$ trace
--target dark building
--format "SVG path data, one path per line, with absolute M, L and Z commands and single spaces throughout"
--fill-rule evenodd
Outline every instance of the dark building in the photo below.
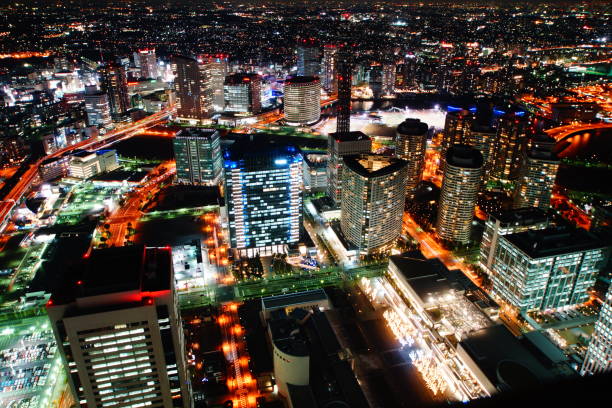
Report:
M 130 101 L 128 92 L 126 72 L 123 66 L 113 62 L 111 62 L 102 67 L 100 71 L 101 77 L 101 90 L 108 95 L 108 100 L 112 117 L 116 120 L 125 115 L 130 108 Z
M 209 118 L 213 110 L 213 95 L 211 79 L 211 68 L 210 64 L 205 62 L 200 63 L 195 59 L 182 56 L 173 56 L 172 61 L 172 68 L 175 75 L 174 86 L 176 92 L 177 106 L 177 119 L 189 122 L 193 121 L 197 122 Z

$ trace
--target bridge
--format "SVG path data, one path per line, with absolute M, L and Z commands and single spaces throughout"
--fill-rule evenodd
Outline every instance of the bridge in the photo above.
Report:
M 552 137 L 558 142 L 563 140 L 578 133 L 585 132 L 592 132 L 605 129 L 612 129 L 612 123 L 605 123 L 587 124 L 581 123 L 579 124 L 575 124 L 567 125 L 551 129 L 545 131 L 548 135 Z

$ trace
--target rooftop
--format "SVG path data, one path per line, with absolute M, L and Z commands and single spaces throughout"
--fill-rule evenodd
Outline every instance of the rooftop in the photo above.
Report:
M 285 85 L 290 84 L 304 84 L 316 82 L 320 82 L 318 77 L 310 76 L 288 76 L 285 81 Z
M 372 154 L 363 154 L 361 155 L 351 155 L 343 157 L 344 164 L 354 172 L 364 177 L 371 178 L 387 175 L 399 170 L 407 165 L 406 161 L 395 157 Z
M 266 141 L 256 140 L 240 139 L 228 147 L 223 154 L 226 166 L 230 166 L 234 163 L 240 162 L 249 163 L 257 165 L 259 163 L 269 165 L 271 161 L 276 165 L 287 165 L 286 159 L 290 157 L 301 160 L 302 159 L 299 149 L 292 145 L 281 143 L 274 143 Z
M 260 79 L 259 75 L 255 73 L 237 73 L 226 76 L 224 83 L 226 85 L 233 85 L 248 84 L 252 82 L 256 81 Z
M 512 244 L 517 247 L 531 258 L 543 258 L 568 253 L 590 250 L 607 246 L 594 235 L 580 228 L 573 229 L 562 227 L 553 227 L 535 231 L 528 231 L 516 234 L 507 235 L 503 238 L 507 240 Z
M 401 123 L 397 127 L 397 132 L 401 134 L 412 135 L 420 135 L 424 133 L 427 133 L 429 129 L 426 123 L 422 122 L 418 119 L 407 118 Z
M 67 304 L 79 298 L 130 291 L 153 292 L 169 290 L 171 286 L 172 272 L 172 264 L 170 248 L 149 248 L 138 245 L 94 250 L 89 255 L 83 255 L 82 268 L 77 268 L 62 278 L 64 282 L 52 293 L 52 303 L 57 304 Z
M 204 138 L 209 139 L 216 135 L 219 136 L 219 132 L 215 129 L 203 128 L 183 128 L 176 133 L 176 138 L 180 139 L 183 138 Z
M 297 305 L 324 300 L 327 300 L 327 295 L 323 289 L 313 290 L 268 297 L 262 299 L 263 309 L 274 309 Z
M 499 220 L 502 224 L 519 226 L 530 225 L 547 222 L 548 218 L 545 211 L 539 208 L 533 207 L 526 207 L 517 209 L 499 211 L 490 215 L 491 219 Z
M 456 144 L 449 148 L 446 154 L 446 162 L 451 165 L 457 167 L 478 169 L 482 167 L 484 162 L 483 157 L 480 151 L 468 145 L 460 144 Z
M 369 140 L 371 138 L 362 132 L 358 131 L 352 131 L 347 133 L 335 132 L 329 133 L 330 136 L 336 140 L 336 142 L 345 142 L 356 141 Z

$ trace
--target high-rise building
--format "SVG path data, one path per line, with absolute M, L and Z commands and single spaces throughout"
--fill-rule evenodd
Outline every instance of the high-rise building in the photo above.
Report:
M 338 92 L 337 73 L 337 64 L 338 48 L 334 45 L 325 45 L 323 49 L 323 59 L 321 76 L 322 82 L 322 86 L 327 92 L 331 94 L 335 94 Z
M 470 111 L 459 108 L 449 107 L 445 120 L 445 124 L 441 146 L 441 153 L 440 155 L 442 162 L 449 148 L 456 144 L 470 144 L 470 132 L 474 117 Z M 441 163 L 440 170 L 443 171 L 443 163 Z
M 346 133 L 350 132 L 351 95 L 352 77 L 352 67 L 347 50 L 343 46 L 339 51 L 337 57 L 337 75 L 338 101 L 336 106 L 337 114 L 337 133 Z
M 522 156 L 525 147 L 528 141 L 527 132 L 527 122 L 524 112 L 517 112 L 513 113 L 508 113 L 501 118 L 498 123 L 496 140 L 491 159 L 491 169 L 490 176 L 495 179 L 503 181 L 512 181 L 518 179 Z
M 190 122 L 198 122 L 209 118 L 212 112 L 212 98 L 211 75 L 210 65 L 204 62 L 200 63 L 196 60 L 192 58 L 181 56 L 173 56 L 172 61 L 172 69 L 175 75 L 174 86 L 176 93 L 177 119 Z
M 301 44 L 297 48 L 297 76 L 318 76 L 320 72 L 320 50 L 315 44 L 308 40 L 303 40 Z
M 228 72 L 228 54 L 207 54 L 202 56 L 201 57 L 202 61 L 210 66 L 211 81 L 211 85 L 213 97 L 213 110 L 216 112 L 222 112 L 225 106 L 224 88 L 225 79 Z
M 417 119 L 407 119 L 398 126 L 396 132 L 396 142 L 395 155 L 408 163 L 407 175 L 406 192 L 408 198 L 412 198 L 415 189 L 422 177 L 425 158 L 425 153 L 427 145 L 428 125 Z
M 320 119 L 321 105 L 321 87 L 319 78 L 310 76 L 295 76 L 286 78 L 284 88 L 284 116 L 287 124 L 294 125 L 306 125 L 315 123 Z
M 472 229 L 472 224 L 478 191 L 481 182 L 483 167 L 483 160 L 482 155 L 478 150 L 467 145 L 460 144 L 450 147 L 446 153 L 444 164 L 444 173 L 440 197 L 436 228 L 437 235 L 441 240 L 451 243 L 465 244 L 469 242 Z
M 141 77 L 146 78 L 151 78 L 156 79 L 158 75 L 157 62 L 156 53 L 154 48 L 152 49 L 143 49 L 138 51 L 139 61 L 140 65 Z
M 94 87 L 86 87 L 86 92 L 84 96 L 85 108 L 87 116 L 87 121 L 90 126 L 95 126 L 108 127 L 112 122 L 108 95 L 99 91 Z
M 173 265 L 169 248 L 147 248 L 140 246 L 128 246 L 93 251 L 85 255 L 82 267 L 68 269 L 48 302 L 47 310 L 60 351 L 68 373 L 69 384 L 81 407 L 131 407 L 146 406 L 191 408 L 192 404 L 186 361 L 183 333 L 174 286 Z
M 101 77 L 101 90 L 108 95 L 109 104 L 112 117 L 116 120 L 120 119 L 130 108 L 130 101 L 128 91 L 126 74 L 123 66 L 116 63 L 108 63 L 102 67 L 100 71 Z
M 224 90 L 224 111 L 237 113 L 258 114 L 261 110 L 261 78 L 258 74 L 236 73 L 226 77 L 223 88 Z
M 0 137 L 0 167 L 6 167 L 13 166 L 19 163 L 25 159 L 27 153 L 25 144 L 20 138 L 16 137 Z
M 362 132 L 349 132 L 347 133 L 330 133 L 328 137 L 328 153 L 329 157 L 328 168 L 328 195 L 336 205 L 339 205 L 342 197 L 342 172 L 343 164 L 342 157 L 346 155 L 365 154 L 371 153 L 372 140 Z
M 487 125 L 473 124 L 470 133 L 470 140 L 468 143 L 480 151 L 483 156 L 484 168 L 487 169 L 490 167 L 490 161 L 495 142 L 496 135 L 496 131 L 492 126 Z
M 303 182 L 302 163 L 302 156 L 296 147 L 288 145 L 277 145 L 245 140 L 234 143 L 224 153 L 225 187 L 225 197 L 229 220 L 230 242 L 232 247 L 242 254 L 250 256 L 285 252 L 285 245 L 299 242 L 302 213 L 302 186 Z
M 489 273 L 493 264 L 496 250 L 501 236 L 524 232 L 530 230 L 539 230 L 547 228 L 549 224 L 548 218 L 545 212 L 538 208 L 527 207 L 518 209 L 498 212 L 489 215 L 485 223 L 485 228 L 480 247 L 480 251 L 479 264 L 485 272 Z
M 216 185 L 221 181 L 223 165 L 220 143 L 220 135 L 218 131 L 213 129 L 197 128 L 187 128 L 179 131 L 173 140 L 173 145 L 176 164 L 177 181 L 181 183 L 211 185 Z
M 612 286 L 610 286 L 600 310 L 598 319 L 595 324 L 595 328 L 590 341 L 581 371 L 581 375 L 598 374 L 608 372 L 612 370 Z
M 388 251 L 398 238 L 401 232 L 404 207 L 408 164 L 405 160 L 387 156 L 368 154 L 343 156 L 341 215 L 341 229 L 348 241 L 357 247 L 362 254 L 368 254 Z
M 564 307 L 580 305 L 590 299 L 587 290 L 594 285 L 596 278 L 606 262 L 608 250 L 604 243 L 583 229 L 571 229 L 557 227 L 534 231 L 529 231 L 500 237 L 490 274 L 493 284 L 493 293 L 507 303 L 522 311 L 555 309 Z
M 517 208 L 530 206 L 541 208 L 545 210 L 550 207 L 550 200 L 560 162 L 553 150 L 555 143 L 554 139 L 543 133 L 535 136 L 530 142 L 531 146 L 525 154 L 519 172 L 518 181 L 514 191 L 514 207 Z
M 388 63 L 383 65 L 382 70 L 382 96 L 391 96 L 395 95 L 396 68 L 396 65 L 392 63 Z

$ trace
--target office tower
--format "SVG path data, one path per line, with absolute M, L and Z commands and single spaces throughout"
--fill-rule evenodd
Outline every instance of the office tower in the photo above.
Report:
M 493 284 L 493 293 L 507 303 L 522 311 L 555 309 L 570 306 L 580 305 L 590 299 L 587 290 L 592 287 L 600 271 L 605 265 L 609 248 L 593 235 L 582 229 L 571 229 L 557 227 L 534 231 L 529 231 L 500 237 L 491 271 L 491 277 Z
M 176 93 L 177 119 L 189 122 L 198 122 L 209 118 L 212 112 L 212 95 L 210 66 L 206 63 L 198 63 L 198 61 L 192 58 L 181 56 L 173 56 L 172 61 L 172 69 L 175 75 L 174 86 Z
M 225 197 L 228 214 L 231 247 L 237 250 L 239 254 L 253 256 L 258 253 L 262 255 L 276 253 L 284 253 L 286 245 L 298 242 L 302 215 L 302 156 L 295 147 L 287 145 L 263 144 L 259 142 L 243 140 L 233 144 L 224 152 L 225 188 Z
M 0 138 L 0 167 L 8 167 L 13 166 L 21 162 L 25 158 L 27 153 L 25 144 L 20 138 L 16 137 L 5 136 Z
M 548 218 L 545 212 L 538 208 L 529 207 L 493 213 L 489 215 L 485 223 L 485 228 L 480 247 L 480 251 L 479 264 L 485 272 L 489 273 L 493 264 L 494 258 L 499 242 L 501 236 L 524 232 L 530 230 L 539 230 L 547 228 L 549 224 Z
M 201 56 L 202 61 L 210 66 L 211 82 L 211 86 L 213 97 L 213 110 L 216 112 L 222 112 L 224 109 L 224 85 L 228 70 L 228 54 L 208 54 Z
M 306 125 L 315 123 L 320 119 L 321 105 L 321 87 L 319 78 L 310 76 L 295 76 L 286 78 L 284 88 L 284 116 L 288 125 Z
M 437 236 L 442 240 L 450 243 L 467 244 L 470 240 L 473 219 L 478 190 L 481 182 L 483 167 L 483 158 L 480 152 L 470 146 L 461 144 L 450 147 L 446 153 L 444 165 L 444 173 L 440 197 L 436 228 Z
M 395 95 L 396 68 L 395 64 L 391 63 L 383 64 L 382 71 L 382 96 L 391 96 Z
M 441 152 L 440 157 L 443 158 L 446 156 L 446 152 L 455 144 L 470 144 L 470 131 L 474 118 L 474 117 L 470 111 L 453 107 L 449 107 L 445 120 L 445 124 L 441 146 Z M 443 169 L 443 163 L 441 163 L 441 172 Z
M 492 127 L 488 125 L 481 125 L 476 123 L 472 125 L 470 133 L 470 139 L 468 143 L 480 151 L 483 156 L 484 168 L 488 170 L 496 138 L 496 130 Z
M 112 122 L 109 101 L 107 94 L 97 90 L 95 86 L 87 86 L 85 96 L 84 94 L 85 109 L 87 116 L 87 121 L 90 126 L 95 126 L 108 127 Z
M 188 408 L 192 406 L 182 326 L 175 295 L 171 253 L 169 248 L 146 248 L 142 246 L 128 246 L 93 251 L 84 256 L 82 266 L 67 269 L 47 305 L 47 310 L 58 346 L 65 364 L 71 389 L 82 407 L 130 407 L 147 406 Z
M 337 64 L 338 48 L 334 45 L 325 45 L 323 49 L 323 60 L 321 76 L 322 82 L 322 86 L 327 92 L 331 94 L 335 94 L 338 92 L 337 73 Z
M 173 146 L 176 163 L 177 182 L 191 184 L 216 185 L 221 181 L 223 164 L 220 143 L 220 135 L 218 131 L 213 129 L 197 128 L 187 128 L 179 131 L 173 140 Z
M 597 322 L 595 324 L 595 328 L 591 338 L 581 371 L 581 375 L 596 374 L 612 371 L 612 286 L 610 286 L 606 295 L 605 300 L 602 305 Z
M 343 47 L 339 51 L 337 57 L 338 74 L 337 75 L 338 99 L 336 110 L 337 110 L 337 133 L 346 133 L 350 132 L 351 95 L 352 75 L 352 67 L 348 53 Z
M 343 156 L 341 215 L 341 229 L 346 238 L 364 254 L 389 251 L 401 233 L 404 207 L 408 164 L 405 160 L 387 156 L 368 154 Z
M 398 126 L 396 132 L 396 141 L 395 156 L 408 162 L 406 190 L 407 197 L 412 198 L 415 189 L 421 179 L 424 165 L 425 153 L 427 144 L 428 126 L 418 119 L 407 119 Z
M 258 114 L 261 110 L 261 77 L 256 74 L 238 73 L 227 76 L 223 85 L 224 95 L 224 111 L 237 113 Z
M 328 168 L 328 195 L 333 201 L 335 205 L 339 205 L 341 200 L 342 180 L 342 172 L 343 164 L 342 157 L 346 155 L 365 154 L 371 153 L 372 140 L 362 132 L 356 132 L 344 133 L 330 133 L 328 137 L 328 153 L 329 157 Z
M 500 118 L 498 125 L 496 140 L 491 161 L 491 177 L 498 180 L 505 181 L 512 181 L 518 179 L 521 161 L 523 152 L 528 140 L 527 135 L 527 121 L 523 112 L 509 113 Z
M 318 47 L 310 40 L 303 40 L 301 44 L 297 48 L 297 76 L 318 76 L 320 72 L 320 52 Z
M 100 69 L 101 81 L 101 90 L 108 95 L 111 114 L 112 118 L 116 120 L 120 119 L 130 108 L 130 102 L 127 85 L 127 79 L 124 67 L 116 63 L 108 63 Z
M 157 65 L 157 61 L 155 49 L 144 49 L 138 51 L 140 65 L 141 77 L 146 78 L 151 78 L 156 79 L 158 75 Z
M 545 210 L 550 207 L 550 200 L 560 162 L 553 150 L 555 143 L 554 139 L 543 133 L 535 136 L 530 142 L 531 146 L 525 154 L 519 172 L 518 181 L 514 191 L 514 208 L 527 207 L 537 207 Z

